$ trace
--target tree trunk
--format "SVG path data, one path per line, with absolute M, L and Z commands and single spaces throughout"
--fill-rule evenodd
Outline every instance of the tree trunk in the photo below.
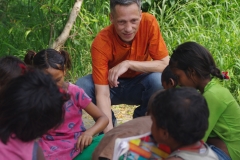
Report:
M 76 0 L 76 1 L 73 7 L 69 18 L 68 21 L 65 26 L 62 32 L 58 38 L 53 42 L 52 46 L 49 47 L 59 51 L 61 48 L 65 43 L 68 38 L 73 25 L 76 20 L 77 17 L 81 7 L 83 0 Z

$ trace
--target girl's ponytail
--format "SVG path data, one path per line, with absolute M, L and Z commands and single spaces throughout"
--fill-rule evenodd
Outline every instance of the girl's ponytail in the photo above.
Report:
M 65 60 L 64 59 L 64 64 L 66 69 L 70 70 L 72 65 L 71 62 L 70 56 L 68 52 L 64 50 L 61 50 L 59 51 L 62 56 L 63 56 Z
M 218 78 L 222 80 L 223 78 L 223 76 L 220 70 L 215 66 L 210 66 L 210 74 L 213 76 Z
M 24 58 L 24 62 L 28 65 L 31 65 L 32 67 L 33 63 L 33 59 L 36 54 L 36 52 L 31 50 L 29 50 L 25 56 Z

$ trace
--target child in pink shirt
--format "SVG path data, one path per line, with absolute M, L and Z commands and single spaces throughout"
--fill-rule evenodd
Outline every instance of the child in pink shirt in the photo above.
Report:
M 43 150 L 46 159 L 70 160 L 77 156 L 80 153 L 84 151 L 83 149 L 91 144 L 93 139 L 94 135 L 102 131 L 106 127 L 108 123 L 108 119 L 104 114 L 97 106 L 93 104 L 88 96 L 84 91 L 84 90 L 73 84 L 64 81 L 64 77 L 66 72 L 66 69 L 70 69 L 71 65 L 69 54 L 65 51 L 61 51 L 59 52 L 53 49 L 46 49 L 39 52 L 33 56 L 29 56 L 34 53 L 32 52 L 27 53 L 26 57 L 34 57 L 28 61 L 32 62 L 33 66 L 42 70 L 48 74 L 50 74 L 59 87 L 66 91 L 70 95 L 70 99 L 64 104 L 65 111 L 64 120 L 63 124 L 56 128 L 52 129 L 40 139 L 39 143 Z M 82 109 L 92 116 L 96 122 L 92 127 L 87 130 L 85 128 L 82 119 Z
M 7 159 L 16 160 L 24 159 L 25 160 L 30 160 L 37 159 L 44 160 L 43 152 L 35 140 L 36 139 L 46 133 L 50 129 L 60 124 L 62 121 L 63 114 L 64 114 L 62 106 L 65 101 L 66 94 L 61 93 L 58 88 L 56 84 L 53 82 L 51 77 L 45 74 L 38 70 L 32 70 L 28 72 L 24 68 L 24 63 L 20 63 L 23 65 L 22 67 L 21 65 L 22 71 L 27 72 L 23 75 L 21 75 L 9 81 L 5 86 L 1 88 L 0 95 L 0 159 L 3 160 Z
M 26 71 L 26 66 L 24 62 L 18 58 L 13 56 L 5 56 L 0 58 L 0 89 L 5 85 L 12 79 L 21 75 Z

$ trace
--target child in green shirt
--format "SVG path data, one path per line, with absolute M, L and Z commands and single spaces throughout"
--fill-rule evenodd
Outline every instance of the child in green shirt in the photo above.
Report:
M 229 160 L 227 159 L 240 160 L 240 108 L 238 104 L 234 98 L 228 90 L 217 83 L 213 78 L 214 77 L 221 79 L 224 79 L 220 71 L 217 67 L 212 56 L 208 50 L 199 44 L 194 42 L 187 42 L 180 45 L 174 50 L 172 55 L 170 61 L 169 65 L 174 74 L 178 77 L 178 86 L 186 86 L 195 88 L 199 90 L 205 98 L 207 102 L 210 114 L 208 121 L 209 122 L 209 126 L 207 130 L 203 139 L 205 141 L 209 144 L 214 146 L 211 147 L 218 155 L 220 159 Z

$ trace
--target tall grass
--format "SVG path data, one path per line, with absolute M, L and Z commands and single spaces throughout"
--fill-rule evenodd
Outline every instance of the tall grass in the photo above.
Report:
M 227 86 L 240 103 L 240 39 L 239 41 L 240 33 L 240 2 L 237 0 L 223 0 L 219 1 L 213 0 L 196 0 L 192 1 L 184 0 L 161 1 L 153 0 L 143 0 L 144 10 L 154 14 L 157 18 L 161 27 L 161 31 L 166 42 L 170 55 L 175 47 L 180 44 L 187 41 L 195 41 L 208 48 L 213 55 L 218 67 L 224 71 L 229 71 L 231 79 L 223 82 L 223 86 Z M 22 58 L 28 49 L 33 49 L 37 51 L 48 47 L 51 42 L 60 34 L 67 19 L 74 1 L 67 1 L 59 0 L 55 1 L 45 0 L 38 1 L 28 0 L 17 1 L 9 0 L 1 4 L 0 15 L 1 20 L 0 24 L 0 54 L 11 54 L 16 55 Z M 94 38 L 101 29 L 110 24 L 109 17 L 109 0 L 93 0 L 89 1 L 85 0 L 77 20 L 72 30 L 69 38 L 64 47 L 71 54 L 73 63 L 73 68 L 69 73 L 68 79 L 74 83 L 78 77 L 81 77 L 91 72 L 91 66 L 90 47 Z
M 85 75 L 91 73 L 91 64 L 90 47 L 93 40 L 99 31 L 106 26 L 110 24 L 109 19 L 109 4 L 107 0 L 103 1 L 93 0 L 91 1 L 85 1 L 82 6 L 81 11 L 73 29 L 72 30 L 70 34 L 74 36 L 70 38 L 66 46 L 67 46 L 67 50 L 71 52 L 72 58 L 74 59 L 73 64 L 73 71 L 70 73 L 71 77 L 69 78 L 76 82 L 76 79 Z
M 240 75 L 239 61 L 240 57 L 240 40 L 239 38 L 240 34 L 240 30 L 239 26 L 240 22 L 239 13 L 240 13 L 238 1 L 222 1 L 218 3 L 207 3 L 204 1 L 190 1 L 183 5 L 176 4 L 170 8 L 163 6 L 158 10 L 166 16 L 157 16 L 160 23 L 163 36 L 167 44 L 170 54 L 177 45 L 186 41 L 195 41 L 201 44 L 210 50 L 216 62 L 218 67 L 223 71 L 228 71 L 230 75 L 231 79 L 228 81 L 224 81 L 223 85 L 229 88 L 235 97 L 240 101 L 239 91 L 240 89 L 240 84 L 239 86 L 240 79 L 239 75 Z M 155 6 L 155 9 L 150 11 L 155 15 L 157 11 Z M 162 8 L 165 8 L 164 13 Z

